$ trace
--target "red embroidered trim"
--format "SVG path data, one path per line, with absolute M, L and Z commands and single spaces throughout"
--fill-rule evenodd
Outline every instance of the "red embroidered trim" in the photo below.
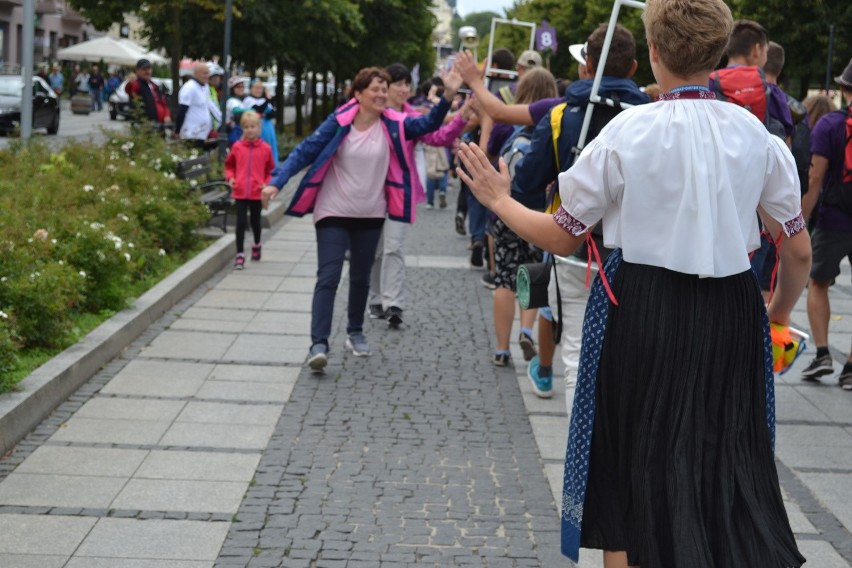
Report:
M 553 215 L 554 219 L 560 227 L 573 236 L 578 236 L 587 230 L 588 227 L 574 217 L 561 206 Z
M 703 89 L 699 90 L 689 90 L 661 93 L 658 98 L 659 101 L 684 100 L 691 99 L 716 100 L 716 95 L 711 91 Z
M 784 232 L 788 238 L 793 236 L 806 229 L 807 225 L 801 213 L 795 218 L 785 222 L 783 226 Z

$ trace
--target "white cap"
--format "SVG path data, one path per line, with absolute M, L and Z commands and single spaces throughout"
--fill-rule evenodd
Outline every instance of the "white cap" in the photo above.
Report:
M 587 43 L 582 44 L 573 44 L 569 46 L 569 51 L 574 58 L 580 63 L 585 65 L 586 62 L 585 59 L 587 52 Z

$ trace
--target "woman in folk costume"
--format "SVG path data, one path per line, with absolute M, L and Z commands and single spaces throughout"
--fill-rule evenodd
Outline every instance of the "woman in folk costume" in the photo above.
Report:
M 722 0 L 648 0 L 644 17 L 653 72 L 663 91 L 659 102 L 622 111 L 583 151 L 575 165 L 558 177 L 562 206 L 553 216 L 528 210 L 510 198 L 506 167 L 497 173 L 477 146 L 465 146 L 460 153 L 471 176 L 458 172 L 480 200 L 525 239 L 559 255 L 569 254 L 584 242 L 592 225 L 602 221 L 605 245 L 614 248 L 593 287 L 584 324 L 582 353 L 566 458 L 562 512 L 562 552 L 576 563 L 580 547 L 603 549 L 606 568 L 789 568 L 803 565 L 783 506 L 774 459 L 774 394 L 769 322 L 786 324 L 807 279 L 810 263 L 810 240 L 802 218 L 795 161 L 786 146 L 744 108 L 718 101 L 706 87 L 708 75 L 719 62 L 733 24 L 730 11 Z M 773 236 L 780 239 L 780 270 L 775 294 L 766 308 L 747 255 L 760 245 L 756 210 Z

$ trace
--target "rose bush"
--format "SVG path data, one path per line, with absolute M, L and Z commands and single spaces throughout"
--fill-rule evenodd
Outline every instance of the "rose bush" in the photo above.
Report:
M 129 298 L 140 293 L 140 287 L 156 281 L 204 245 L 205 238 L 199 230 L 208 218 L 208 209 L 189 193 L 187 183 L 174 177 L 177 163 L 195 152 L 144 132 L 135 131 L 125 135 L 111 133 L 105 144 L 71 143 L 55 154 L 42 144 L 15 144 L 0 153 L 0 314 L 0 391 L 8 384 L 7 375 L 15 366 L 22 349 L 41 348 L 61 349 L 76 340 L 74 319 L 86 314 L 108 314 L 126 307 Z

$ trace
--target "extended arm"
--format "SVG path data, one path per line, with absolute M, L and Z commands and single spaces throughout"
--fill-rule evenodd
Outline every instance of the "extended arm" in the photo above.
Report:
M 469 53 L 464 51 L 457 54 L 456 68 L 468 86 L 474 93 L 479 100 L 483 111 L 495 121 L 515 125 L 534 125 L 529 111 L 529 105 L 508 105 L 487 89 L 482 79 L 481 74 L 472 57 Z
M 475 144 L 462 144 L 458 154 L 469 174 L 461 168 L 457 168 L 458 175 L 469 187 L 480 202 L 494 213 L 524 240 L 552 253 L 562 256 L 566 256 L 574 252 L 585 240 L 585 235 L 573 236 L 559 226 L 550 214 L 537 212 L 527 208 L 510 197 L 510 179 L 505 162 L 501 159 L 499 172 L 494 169 L 484 152 Z

